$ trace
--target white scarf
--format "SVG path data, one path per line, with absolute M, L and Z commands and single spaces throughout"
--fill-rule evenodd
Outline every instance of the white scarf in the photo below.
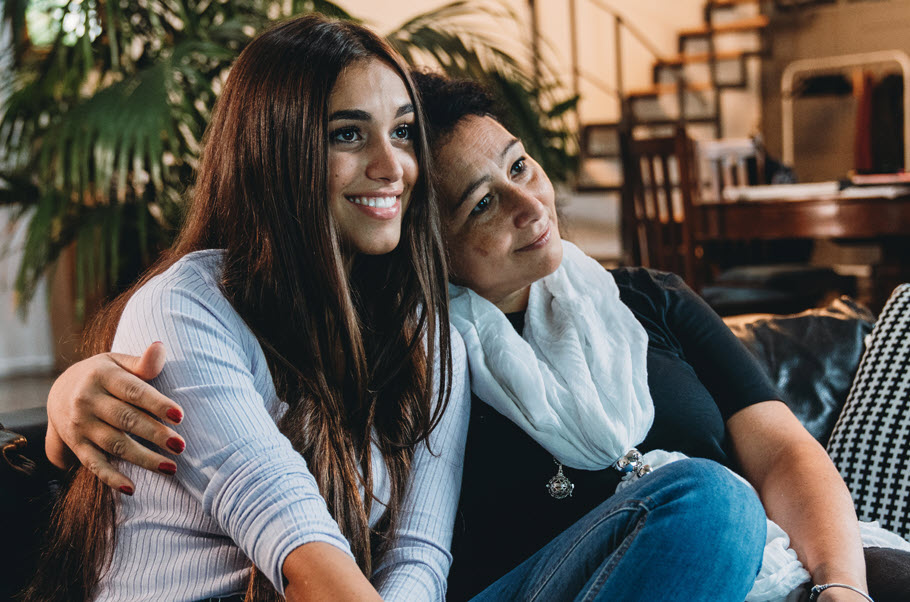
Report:
M 565 466 L 592 471 L 609 467 L 645 438 L 652 425 L 654 410 L 646 376 L 648 334 L 621 300 L 612 274 L 569 242 L 563 241 L 563 260 L 557 271 L 532 284 L 522 339 L 497 307 L 468 288 L 450 285 L 450 318 L 466 343 L 473 392 L 516 424 Z

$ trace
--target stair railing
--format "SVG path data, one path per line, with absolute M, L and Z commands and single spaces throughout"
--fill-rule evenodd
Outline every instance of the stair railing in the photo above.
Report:
M 628 31 L 658 62 L 663 60 L 662 53 L 652 41 L 634 24 L 627 20 L 621 12 L 601 0 L 586 0 L 590 5 L 611 16 L 613 22 L 615 73 L 615 94 L 619 103 L 620 115 L 620 127 L 630 130 L 634 127 L 635 117 L 634 112 L 625 95 L 623 79 L 623 30 Z M 580 84 L 581 72 L 578 59 L 577 12 L 576 0 L 569 1 L 572 68 L 573 76 L 573 92 L 577 97 L 580 93 Z M 687 83 L 683 68 L 671 70 L 677 86 L 676 94 L 679 111 L 678 123 L 681 127 L 685 127 L 686 119 L 686 95 Z M 714 52 L 712 44 L 710 52 Z

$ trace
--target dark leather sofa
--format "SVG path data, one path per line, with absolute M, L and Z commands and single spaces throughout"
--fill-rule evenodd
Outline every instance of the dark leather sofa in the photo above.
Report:
M 872 331 L 874 315 L 845 296 L 826 307 L 789 316 L 758 315 L 728 318 L 727 323 L 765 367 L 786 401 L 810 432 L 824 445 L 828 439 L 844 404 L 862 354 L 864 337 Z M 47 416 L 43 407 L 19 412 L 0 413 L 0 422 L 9 430 L 23 435 L 28 441 L 27 447 L 8 451 L 0 461 L 0 593 L 0 601 L 10 599 L 34 574 L 34 563 L 42 533 L 45 529 L 61 472 L 48 463 L 43 451 Z M 27 469 L 21 471 L 24 458 Z M 19 467 L 12 467 L 5 457 Z

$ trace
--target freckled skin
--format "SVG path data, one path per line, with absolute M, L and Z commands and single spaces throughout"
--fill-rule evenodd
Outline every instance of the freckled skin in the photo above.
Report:
M 450 260 L 451 278 L 455 283 L 469 287 L 507 312 L 525 308 L 531 283 L 555 271 L 563 257 L 555 208 L 555 194 L 551 182 L 538 164 L 528 156 L 520 142 L 493 118 L 469 116 L 462 120 L 436 149 L 435 169 L 440 171 L 441 198 L 444 232 Z

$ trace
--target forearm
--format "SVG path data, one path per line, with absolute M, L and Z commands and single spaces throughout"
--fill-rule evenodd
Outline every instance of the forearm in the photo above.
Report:
M 382 601 L 379 595 L 349 556 L 337 548 L 327 543 L 314 542 L 300 546 L 289 554 L 283 565 L 283 573 L 287 580 L 285 594 L 288 602 L 304 602 L 329 600 L 346 601 Z
M 793 548 L 816 584 L 835 582 L 849 584 L 866 592 L 865 562 L 853 503 L 845 484 L 825 451 L 803 427 L 784 403 L 773 400 L 752 405 L 734 414 L 727 423 L 736 456 L 746 477 L 758 491 L 769 517 L 788 533 Z M 826 591 L 821 600 L 863 600 L 859 594 L 840 588 Z
M 791 452 L 777 454 L 759 492 L 769 516 L 789 534 L 793 548 L 816 584 L 836 582 L 850 584 L 866 591 L 865 564 L 853 501 L 843 481 L 821 447 L 815 441 L 795 445 Z

